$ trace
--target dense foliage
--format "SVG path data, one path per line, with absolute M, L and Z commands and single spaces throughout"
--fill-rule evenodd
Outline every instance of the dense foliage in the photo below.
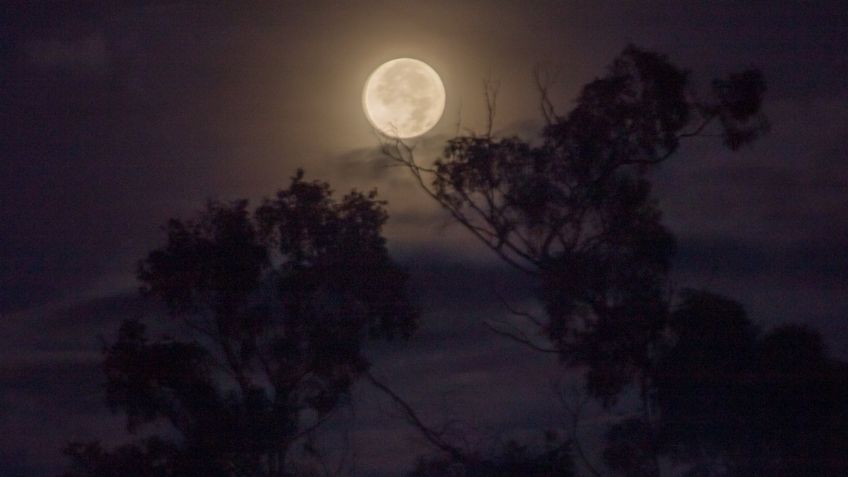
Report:
M 546 122 L 538 138 L 496 137 L 490 133 L 461 135 L 448 141 L 442 156 L 431 165 L 420 164 L 406 144 L 386 137 L 383 150 L 410 170 L 423 189 L 460 224 L 507 263 L 527 273 L 537 283 L 545 317 L 512 310 L 519 324 L 495 330 L 536 350 L 557 352 L 565 365 L 584 370 L 586 391 L 609 410 L 625 396 L 637 396 L 633 412 L 609 426 L 602 458 L 609 471 L 630 476 L 659 476 L 663 459 L 693 475 L 839 475 L 848 470 L 846 364 L 828 359 L 817 334 L 792 325 L 761 334 L 748 320 L 741 305 L 708 292 L 690 290 L 678 296 L 668 280 L 675 249 L 674 236 L 664 227 L 651 186 L 650 171 L 677 154 L 684 139 L 699 136 L 719 136 L 730 150 L 736 150 L 755 139 L 769 128 L 760 108 L 766 85 L 757 69 L 714 80 L 707 95 L 692 89 L 688 72 L 673 65 L 665 56 L 629 46 L 613 61 L 605 75 L 586 84 L 568 115 L 557 115 L 541 83 L 541 103 Z M 552 345 L 548 349 L 525 331 L 528 324 Z
M 168 429 L 133 445 L 106 452 L 99 444 L 71 446 L 74 468 L 66 476 L 160 475 L 165 476 L 290 476 L 292 446 L 316 429 L 347 395 L 351 385 L 370 365 L 362 350 L 363 338 L 409 337 L 416 327 L 417 312 L 407 299 L 407 274 L 390 260 L 380 228 L 388 217 L 374 194 L 351 193 L 337 202 L 326 183 L 304 181 L 300 172 L 288 187 L 249 214 L 246 200 L 229 204 L 211 203 L 197 219 L 189 221 L 171 220 L 167 226 L 167 245 L 151 252 L 140 264 L 138 275 L 146 295 L 165 302 L 169 315 L 183 325 L 178 336 L 150 339 L 144 323 L 128 318 L 121 327 L 117 340 L 104 350 L 108 400 L 112 408 L 125 414 L 130 432 Z

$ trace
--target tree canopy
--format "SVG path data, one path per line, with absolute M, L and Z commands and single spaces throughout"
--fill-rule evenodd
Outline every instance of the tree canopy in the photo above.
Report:
M 609 403 L 650 364 L 650 348 L 665 324 L 669 291 L 668 274 L 675 246 L 673 235 L 664 227 L 647 172 L 676 154 L 683 140 L 704 134 L 708 127 L 716 126 L 728 148 L 737 149 L 766 130 L 768 124 L 760 109 L 766 83 L 756 69 L 715 80 L 706 100 L 690 86 L 690 74 L 674 65 L 665 56 L 629 45 L 612 63 L 605 75 L 588 83 L 579 94 L 574 108 L 566 115 L 558 115 L 547 99 L 547 91 L 541 86 L 545 122 L 538 141 L 484 134 L 462 135 L 449 140 L 441 156 L 430 167 L 417 162 L 412 150 L 401 141 L 385 138 L 384 151 L 409 168 L 426 192 L 477 238 L 508 263 L 538 279 L 547 316 L 541 330 L 569 364 L 590 367 L 587 378 L 590 391 Z
M 109 406 L 126 415 L 129 430 L 134 433 L 164 422 L 169 430 L 109 452 L 98 444 L 74 445 L 69 450 L 75 464 L 67 477 L 128 475 L 291 476 L 293 446 L 319 426 L 348 395 L 351 385 L 370 365 L 362 349 L 363 338 L 408 338 L 416 328 L 417 311 L 407 296 L 407 273 L 391 261 L 380 229 L 388 216 L 374 193 L 352 192 L 337 201 L 326 183 L 305 181 L 299 171 L 289 186 L 250 213 L 246 200 L 229 203 L 210 202 L 197 218 L 186 221 L 173 219 L 166 224 L 167 242 L 140 262 L 138 272 L 144 294 L 165 303 L 168 315 L 182 325 L 177 335 L 149 338 L 146 325 L 137 319 L 124 320 L 116 341 L 105 349 L 106 392 Z
M 846 430 L 845 365 L 828 359 L 817 334 L 798 327 L 782 327 L 763 335 L 753 326 L 739 303 L 702 290 L 676 294 L 669 279 L 675 248 L 674 236 L 664 225 L 651 185 L 650 172 L 679 153 L 683 141 L 698 136 L 717 136 L 734 152 L 769 129 L 761 108 L 766 86 L 762 74 L 754 68 L 713 80 L 706 95 L 692 88 L 689 72 L 674 65 L 663 55 L 629 46 L 612 62 L 605 75 L 586 84 L 569 114 L 559 115 L 550 102 L 546 85 L 540 82 L 541 108 L 545 122 L 537 138 L 499 137 L 491 133 L 491 119 L 485 134 L 464 134 L 448 140 L 441 156 L 428 165 L 415 157 L 414 148 L 401 141 L 384 137 L 383 151 L 408 168 L 423 190 L 465 228 L 506 263 L 526 273 L 538 286 L 543 318 L 508 307 L 520 324 L 496 331 L 536 350 L 556 352 L 565 365 L 585 370 L 585 390 L 609 409 L 629 390 L 636 392 L 638 407 L 609 427 L 602 457 L 609 470 L 627 476 L 659 476 L 664 456 L 688 469 L 689 475 L 836 475 L 848 468 Z M 547 347 L 525 332 L 528 324 L 551 344 Z

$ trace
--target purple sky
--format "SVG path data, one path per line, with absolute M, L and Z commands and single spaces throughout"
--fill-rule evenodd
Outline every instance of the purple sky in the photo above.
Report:
M 535 64 L 550 64 L 561 72 L 555 95 L 563 112 L 584 82 L 591 81 L 628 42 L 667 54 L 704 86 L 712 77 L 751 66 L 762 68 L 769 86 L 764 109 L 773 126 L 769 135 L 733 155 L 708 138 L 690 143 L 655 176 L 665 220 L 681 242 L 675 272 L 679 286 L 705 286 L 740 300 L 763 328 L 787 321 L 806 323 L 822 331 L 834 355 L 848 359 L 848 33 L 848 11 L 842 2 L 445 2 L 314 2 L 239 2 L 175 2 L 168 6 L 77 7 L 74 2 L 35 2 L 0 12 L 0 427 L 0 476 L 38 476 L 60 469 L 64 442 L 120 434 L 121 421 L 106 411 L 99 385 L 100 336 L 110 338 L 122 318 L 147 311 L 134 296 L 134 262 L 163 239 L 159 227 L 169 216 L 186 216 L 209 198 L 262 197 L 285 185 L 297 167 L 305 167 L 308 177 L 329 180 L 336 190 L 377 187 L 390 204 L 387 234 L 396 257 L 409 265 L 425 308 L 420 334 L 406 347 L 374 347 L 375 370 L 436 422 L 457 414 L 474 416 L 474 435 L 485 441 L 505 430 L 540 430 L 558 408 L 549 384 L 569 378 L 553 362 L 486 333 L 480 319 L 503 312 L 494 298 L 493 289 L 533 306 L 525 285 L 513 290 L 519 281 L 445 220 L 403 172 L 374 159 L 375 140 L 360 107 L 360 91 L 369 72 L 385 60 L 405 55 L 429 62 L 443 77 L 448 95 L 447 112 L 417 152 L 431 157 L 458 126 L 480 129 L 483 119 L 482 80 L 489 75 L 502 81 L 496 127 L 506 132 L 531 133 L 540 122 L 531 73 Z M 341 416 L 335 427 L 350 428 L 362 475 L 394 475 L 427 447 L 392 412 L 391 405 L 363 386 L 356 390 L 354 410 Z

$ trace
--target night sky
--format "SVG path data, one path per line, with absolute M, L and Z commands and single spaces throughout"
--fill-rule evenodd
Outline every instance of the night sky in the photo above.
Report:
M 141 3 L 14 2 L 0 11 L 0 365 L 0 476 L 40 476 L 59 471 L 64 463 L 60 450 L 69 441 L 123 436 L 122 416 L 110 414 L 102 397 L 100 366 L 102 340 L 111 340 L 122 318 L 160 312 L 137 299 L 136 262 L 165 239 L 160 227 L 169 217 L 187 217 L 209 198 L 257 200 L 286 185 L 299 166 L 309 179 L 328 180 L 336 191 L 377 188 L 388 204 L 387 236 L 393 256 L 408 267 L 423 310 L 420 332 L 407 344 L 373 345 L 374 371 L 435 421 L 464 414 L 481 440 L 504 429 L 537 431 L 557 405 L 550 383 L 572 379 L 554 361 L 487 332 L 480 319 L 503 312 L 495 292 L 532 307 L 530 288 L 444 216 L 403 170 L 380 157 L 375 136 L 361 109 L 361 90 L 370 71 L 395 57 L 415 57 L 433 66 L 446 84 L 447 106 L 440 123 L 417 145 L 419 158 L 436 157 L 444 141 L 464 128 L 484 128 L 483 79 L 500 80 L 495 131 L 532 137 L 542 124 L 531 71 L 540 64 L 560 71 L 553 98 L 559 112 L 567 112 L 581 86 L 598 76 L 627 43 L 666 54 L 704 86 L 715 76 L 753 66 L 762 69 L 768 85 L 763 108 L 772 126 L 768 135 L 732 154 L 709 136 L 690 142 L 654 176 L 665 221 L 679 241 L 674 277 L 681 287 L 706 287 L 739 300 L 762 329 L 786 322 L 804 323 L 822 332 L 833 356 L 848 359 L 848 10 L 842 2 L 359 2 L 163 2 Z M 355 389 L 353 409 L 332 425 L 350 430 L 362 475 L 397 475 L 429 447 L 395 414 L 390 403 L 363 384 Z

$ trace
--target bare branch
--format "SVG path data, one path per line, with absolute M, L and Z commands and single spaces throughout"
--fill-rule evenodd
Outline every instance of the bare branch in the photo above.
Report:
M 544 328 L 543 321 L 529 313 L 518 310 L 511 305 L 501 294 L 495 291 L 496 296 L 503 306 L 512 314 L 527 319 L 540 328 Z
M 515 333 L 503 330 L 493 325 L 490 321 L 494 321 L 502 325 L 506 323 L 494 320 L 489 321 L 484 321 L 483 324 L 488 328 L 495 333 L 527 346 L 534 350 L 545 353 L 560 354 L 559 350 L 551 348 L 547 348 L 539 345 L 530 340 L 523 332 L 517 331 Z M 514 328 L 514 325 L 506 324 Z
M 714 112 L 705 116 L 701 124 L 692 131 L 680 134 L 677 138 L 685 138 L 697 136 L 704 130 L 706 126 L 712 122 L 717 116 Z
M 492 131 L 494 126 L 494 122 L 496 114 L 497 98 L 500 87 L 500 81 L 491 79 L 491 77 L 488 77 L 483 80 L 483 87 L 484 95 L 487 111 L 487 117 L 485 137 L 489 138 L 492 137 Z
M 574 406 L 569 405 L 568 400 L 561 386 L 557 391 L 558 396 L 561 404 L 571 419 L 566 426 L 568 430 L 570 440 L 573 444 L 578 456 L 590 474 L 596 477 L 601 477 L 601 474 L 588 458 L 580 442 L 578 430 L 582 411 L 589 399 L 585 394 L 574 389 L 574 393 L 578 396 L 578 400 Z
M 425 438 L 436 447 L 447 453 L 456 461 L 465 461 L 464 453 L 458 448 L 445 441 L 442 437 L 445 431 L 436 431 L 424 423 L 409 404 L 389 387 L 376 379 L 370 371 L 365 371 L 365 375 L 373 385 L 386 394 L 399 406 L 406 416 L 408 422 L 418 429 Z
M 556 74 L 549 71 L 541 66 L 537 66 L 534 70 L 533 75 L 540 98 L 540 109 L 543 117 L 547 125 L 551 125 L 556 121 L 557 117 L 554 107 L 549 96 L 549 92 L 551 85 L 555 82 Z
M 309 426 L 301 430 L 296 434 L 289 439 L 289 443 L 292 443 L 303 437 L 310 435 L 313 432 L 329 419 L 335 411 L 335 408 L 334 408 L 320 417 L 313 423 Z

